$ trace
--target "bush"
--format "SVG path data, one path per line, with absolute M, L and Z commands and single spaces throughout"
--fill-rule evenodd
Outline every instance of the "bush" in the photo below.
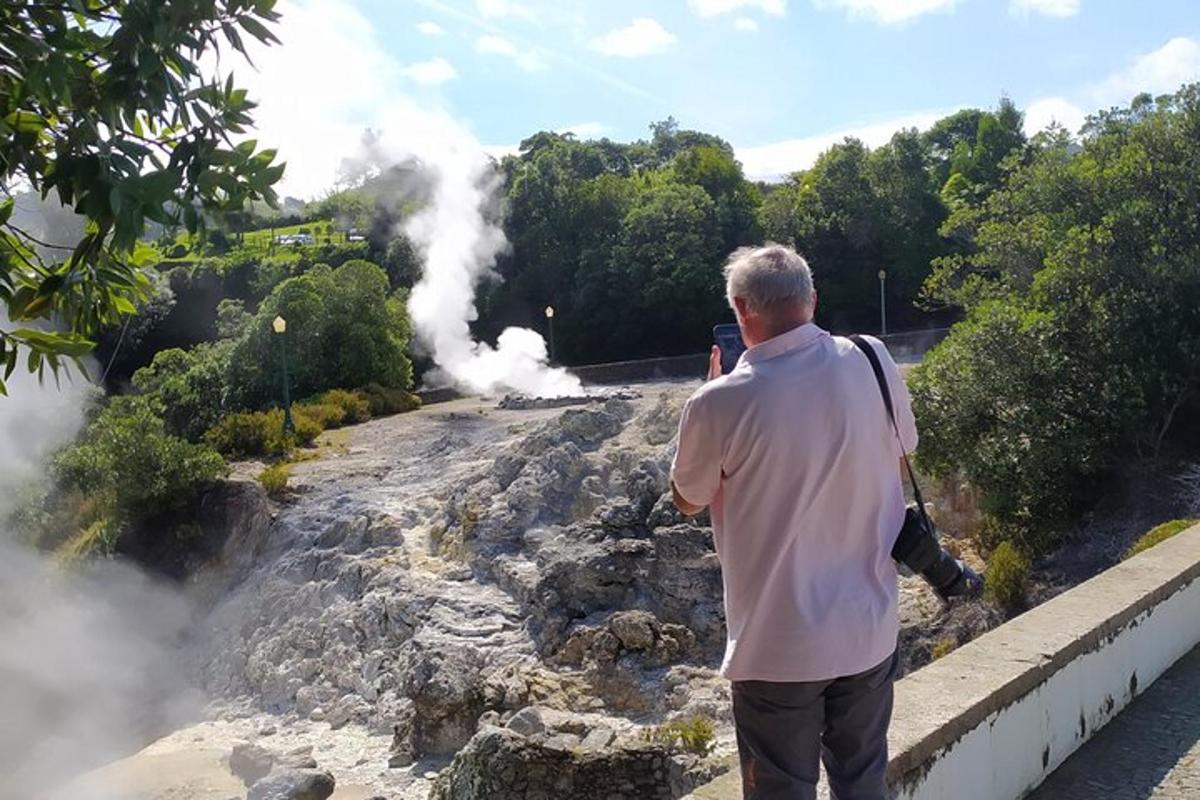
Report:
M 307 403 L 294 406 L 293 411 L 293 420 L 302 416 L 317 424 L 322 430 L 329 429 L 334 429 L 342 426 L 346 419 L 347 413 L 344 407 L 330 403 L 319 402 L 321 403 Z
M 358 393 L 364 397 L 368 403 L 371 416 L 384 416 L 412 411 L 421 407 L 421 401 L 418 396 L 402 389 L 393 389 L 384 387 L 376 383 L 371 383 L 359 388 Z
M 345 412 L 344 424 L 354 424 L 368 421 L 372 415 L 371 405 L 367 397 L 360 392 L 341 389 L 332 389 L 319 396 L 319 404 L 331 404 L 342 408 Z
M 62 562 L 74 562 L 83 561 L 96 556 L 108 557 L 114 554 L 120 538 L 121 528 L 106 517 L 96 520 L 56 547 L 54 554 Z
M 685 719 L 675 720 L 647 730 L 643 734 L 646 740 L 672 747 L 676 747 L 686 752 L 704 756 L 710 752 L 715 742 L 715 728 L 712 721 L 703 717 L 696 716 Z
M 1197 524 L 1200 520 L 1192 519 L 1179 519 L 1158 525 L 1139 538 L 1129 550 L 1122 556 L 1123 561 L 1147 550 Z
M 319 422 L 306 414 L 299 407 L 293 406 L 294 434 L 285 436 L 283 432 L 283 409 L 254 412 L 236 412 L 228 414 L 204 435 L 204 442 L 227 458 L 236 459 L 265 456 L 284 456 L 296 446 L 309 446 L 324 429 Z
M 227 390 L 226 375 L 232 343 L 227 341 L 200 344 L 189 350 L 174 348 L 158 351 L 150 365 L 137 370 L 131 379 L 135 388 L 154 403 L 157 412 L 164 420 L 170 433 L 194 442 L 200 440 L 204 433 L 221 419 Z
M 938 639 L 932 648 L 931 653 L 932 660 L 939 660 L 955 650 L 958 645 L 956 640 L 949 637 Z
M 287 489 L 292 465 L 285 463 L 279 463 L 265 469 L 258 475 L 258 480 L 270 497 L 280 497 Z
M 168 433 L 163 420 L 155 414 L 151 403 L 143 397 L 126 396 L 113 399 L 90 424 L 77 444 L 64 450 L 56 457 L 54 468 L 61 487 L 98 498 L 104 516 L 117 520 L 150 516 L 175 509 L 187 503 L 203 488 L 225 474 L 226 468 L 221 456 L 208 447 L 189 443 Z
M 991 601 L 1007 609 L 1018 609 L 1025 604 L 1027 595 L 1027 582 L 1030 566 L 1028 559 L 1009 541 L 1004 541 L 996 548 L 989 561 L 985 576 L 986 580 L 985 596 Z

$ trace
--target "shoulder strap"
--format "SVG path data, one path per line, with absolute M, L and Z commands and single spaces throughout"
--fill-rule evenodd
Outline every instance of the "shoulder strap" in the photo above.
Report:
M 859 335 L 851 335 L 850 339 L 853 343 L 867 358 L 871 366 L 887 412 L 901 450 L 903 460 L 912 486 L 914 498 L 922 517 L 926 515 L 923 499 L 912 468 L 903 445 L 895 415 L 893 403 L 887 380 L 878 356 L 872 345 Z

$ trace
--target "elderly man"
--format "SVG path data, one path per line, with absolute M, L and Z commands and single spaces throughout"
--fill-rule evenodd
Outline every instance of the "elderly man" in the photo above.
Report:
M 890 552 L 906 513 L 898 459 L 918 443 L 907 390 L 892 359 L 879 341 L 868 340 L 882 364 L 894 404 L 898 433 L 885 413 L 871 364 L 851 341 L 830 335 L 812 322 L 817 300 L 807 262 L 791 249 L 773 244 L 734 252 L 725 269 L 727 295 L 748 348 L 729 375 L 720 375 L 720 353 L 714 346 L 708 382 L 691 397 L 683 411 L 672 477 L 675 504 L 688 516 L 710 508 L 717 552 L 723 568 L 728 641 L 721 673 L 730 679 L 745 798 L 754 800 L 815 799 L 819 757 L 824 763 L 834 797 L 840 800 L 884 800 L 888 733 L 897 660 L 897 573 Z

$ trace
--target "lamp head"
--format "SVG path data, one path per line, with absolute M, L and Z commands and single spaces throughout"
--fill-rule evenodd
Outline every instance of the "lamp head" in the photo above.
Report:
M 286 320 L 281 316 L 277 316 L 273 321 L 272 326 L 275 333 L 282 334 L 286 332 Z
M 555 311 L 552 306 L 547 306 L 544 312 L 547 319 L 551 319 L 554 317 Z

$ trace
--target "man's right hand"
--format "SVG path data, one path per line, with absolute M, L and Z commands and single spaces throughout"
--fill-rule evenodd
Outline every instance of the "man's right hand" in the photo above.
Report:
M 721 367 L 721 352 L 719 347 L 714 344 L 710 353 L 709 366 L 706 380 L 710 381 L 721 376 L 722 372 Z

